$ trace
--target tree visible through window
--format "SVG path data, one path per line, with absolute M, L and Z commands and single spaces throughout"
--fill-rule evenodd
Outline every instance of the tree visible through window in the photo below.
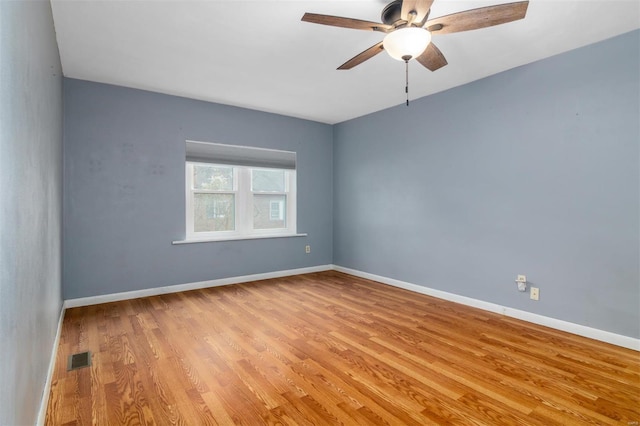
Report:
M 206 165 L 192 165 L 193 175 L 191 192 L 193 196 L 193 222 L 194 232 L 204 232 L 231 231 L 235 229 L 235 214 L 234 209 L 236 192 L 234 188 L 233 167 Z

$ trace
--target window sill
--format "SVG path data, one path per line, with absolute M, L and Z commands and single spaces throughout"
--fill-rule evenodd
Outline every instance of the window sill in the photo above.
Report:
M 243 236 L 233 236 L 217 238 L 189 239 L 172 241 L 172 245 L 191 244 L 196 243 L 217 242 L 241 240 L 266 239 L 277 238 L 304 237 L 309 235 L 305 233 L 297 233 L 295 234 L 257 235 Z

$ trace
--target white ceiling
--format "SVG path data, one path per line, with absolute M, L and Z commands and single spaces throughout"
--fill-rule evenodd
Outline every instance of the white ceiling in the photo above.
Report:
M 380 13 L 387 0 L 320 1 L 154 0 L 52 0 L 52 9 L 64 75 L 73 78 L 113 84 L 271 112 L 333 124 L 403 103 L 405 99 L 404 64 L 382 53 L 349 71 L 335 70 L 339 65 L 382 39 L 383 33 L 354 30 L 300 22 L 304 11 L 380 22 Z M 530 0 L 526 19 L 490 28 L 432 37 L 450 64 L 433 73 L 414 61 L 409 64 L 410 96 L 414 99 L 438 92 L 531 62 L 640 28 L 640 0 Z M 456 12 L 506 2 L 502 0 L 482 0 L 470 1 L 436 0 L 432 7 L 431 18 Z

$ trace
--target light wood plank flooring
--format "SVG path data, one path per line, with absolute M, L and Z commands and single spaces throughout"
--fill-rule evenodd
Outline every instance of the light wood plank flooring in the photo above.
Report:
M 640 353 L 336 272 L 325 272 L 70 309 L 66 311 L 46 418 L 47 425 L 166 425 L 265 424 L 310 425 L 337 424 L 414 425 L 437 424 L 486 425 L 509 424 L 529 425 L 612 424 L 637 425 L 640 420 Z M 92 367 L 66 372 L 67 355 L 92 350 Z

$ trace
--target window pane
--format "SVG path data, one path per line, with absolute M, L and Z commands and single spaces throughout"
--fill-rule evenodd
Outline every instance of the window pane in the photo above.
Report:
M 265 229 L 286 228 L 286 196 L 282 195 L 262 195 L 254 194 L 253 199 L 254 213 L 253 218 L 253 223 L 254 229 Z
M 233 167 L 227 167 L 193 164 L 194 176 L 194 189 L 229 191 L 233 190 Z
M 194 195 L 194 232 L 230 231 L 235 229 L 234 194 L 206 194 L 198 193 Z
M 285 192 L 285 170 L 268 170 L 252 169 L 252 191 L 257 192 Z

